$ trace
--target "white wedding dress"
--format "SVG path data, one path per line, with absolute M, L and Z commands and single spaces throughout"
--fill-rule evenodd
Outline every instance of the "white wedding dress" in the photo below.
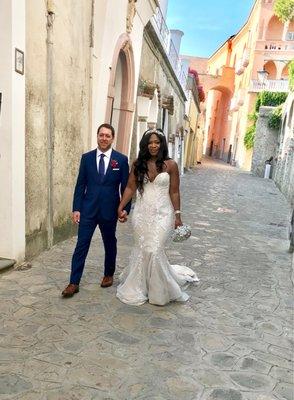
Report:
M 142 196 L 138 195 L 135 205 L 132 217 L 132 223 L 134 231 L 135 246 L 130 257 L 129 265 L 123 272 L 121 278 L 122 280 L 117 289 L 117 297 L 123 302 L 132 305 L 140 305 L 148 301 L 152 304 L 159 305 L 164 305 L 171 301 L 186 301 L 189 297 L 182 289 L 190 282 L 197 282 L 198 279 L 194 271 L 187 267 L 183 266 L 169 264 L 164 248 L 167 241 L 170 237 L 174 224 L 174 212 L 169 193 L 170 177 L 167 172 L 161 172 L 152 182 L 148 181 L 144 184 L 144 191 Z

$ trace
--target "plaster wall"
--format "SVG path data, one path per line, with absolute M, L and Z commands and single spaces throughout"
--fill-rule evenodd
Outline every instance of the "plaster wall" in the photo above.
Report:
M 90 50 L 91 2 L 85 0 L 73 3 L 69 0 L 54 1 L 52 25 L 48 34 L 45 2 L 26 1 L 27 38 L 26 43 L 27 56 L 26 101 L 26 219 L 27 258 L 72 234 L 75 229 L 70 220 L 72 196 L 81 154 L 88 149 L 90 125 Z
M 15 71 L 15 48 L 25 52 L 25 0 L 2 0 L 0 4 L 0 85 L 2 96 L 2 102 L 0 118 L 0 176 L 2 188 L 0 199 L 0 257 L 15 259 L 20 262 L 24 257 L 25 249 L 25 176 L 24 172 L 25 160 L 24 144 L 25 140 L 25 75 L 20 74 Z
M 165 110 L 165 118 L 164 131 L 168 140 L 169 156 L 173 158 L 178 162 L 180 171 L 183 172 L 184 152 L 184 144 L 181 136 L 183 131 L 185 107 L 185 95 L 179 87 L 179 83 L 171 71 L 171 67 L 163 50 L 158 47 L 159 39 L 154 36 L 151 24 L 145 28 L 141 59 L 140 75 L 142 79 L 150 81 L 156 84 L 160 93 L 160 100 L 169 95 L 173 97 L 173 110 Z M 163 116 L 163 110 L 157 101 L 158 106 L 157 115 L 157 127 L 162 128 Z M 136 142 L 139 143 L 141 131 L 139 128 L 136 133 L 137 137 Z M 146 116 L 138 114 L 138 119 Z M 146 121 L 150 120 L 148 114 Z
M 47 126 L 48 122 L 47 107 L 47 62 L 46 39 L 47 35 L 46 28 L 46 8 L 44 2 L 36 4 L 37 3 L 28 0 L 26 10 L 26 19 L 27 23 L 26 30 L 26 141 L 25 145 L 26 161 L 26 239 L 28 246 L 28 254 L 34 253 L 34 249 L 41 248 L 46 248 L 48 237 L 48 190 L 49 180 L 48 171 Z
M 113 66 L 115 66 L 118 55 L 115 50 L 122 36 L 129 41 L 133 53 L 134 75 L 134 80 L 133 84 L 136 89 L 138 83 L 142 44 L 144 24 L 146 24 L 152 15 L 153 10 L 151 2 L 138 2 L 136 9 L 137 11 L 134 18 L 132 30 L 130 34 L 126 34 L 126 21 L 128 5 L 128 0 L 123 0 L 118 2 L 115 0 L 99 1 L 98 7 L 95 11 L 94 20 L 94 33 L 95 39 L 93 51 L 93 72 L 92 76 L 93 84 L 93 106 L 92 131 L 90 143 L 90 147 L 96 147 L 96 134 L 97 128 L 100 124 L 105 122 L 107 103 L 107 98 L 109 91 L 109 82 Z M 136 90 L 134 90 L 131 102 L 135 105 L 136 95 Z M 128 149 L 126 151 L 129 155 L 131 144 L 131 140 L 129 139 Z

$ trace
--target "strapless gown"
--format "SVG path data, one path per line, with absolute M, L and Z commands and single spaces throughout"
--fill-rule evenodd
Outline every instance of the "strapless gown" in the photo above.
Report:
M 155 180 L 151 182 L 147 181 L 144 185 L 144 191 L 142 196 L 138 195 L 132 215 L 132 221 L 135 245 L 130 256 L 129 265 L 126 267 L 121 276 L 121 282 L 117 289 L 117 296 L 122 302 L 132 305 L 140 305 L 148 301 L 152 304 L 159 305 L 164 305 L 172 301 L 186 301 L 189 297 L 183 290 L 189 283 L 199 281 L 194 271 L 186 266 L 174 265 L 170 265 L 165 252 L 165 245 L 170 238 L 174 225 L 174 210 L 169 196 L 170 177 L 167 172 L 162 172 L 156 176 Z

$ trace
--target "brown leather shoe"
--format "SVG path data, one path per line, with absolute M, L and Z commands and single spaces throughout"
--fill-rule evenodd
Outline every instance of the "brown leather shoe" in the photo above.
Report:
M 113 277 L 111 276 L 104 276 L 101 282 L 101 287 L 105 288 L 108 287 L 112 286 L 113 282 Z
M 62 296 L 65 298 L 72 297 L 74 294 L 79 292 L 79 285 L 73 284 L 69 284 L 62 292 Z

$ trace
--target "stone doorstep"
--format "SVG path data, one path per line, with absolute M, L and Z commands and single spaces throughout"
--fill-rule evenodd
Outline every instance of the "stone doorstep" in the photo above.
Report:
M 0 258 L 0 273 L 5 271 L 9 268 L 13 267 L 16 261 L 14 260 L 4 258 Z

